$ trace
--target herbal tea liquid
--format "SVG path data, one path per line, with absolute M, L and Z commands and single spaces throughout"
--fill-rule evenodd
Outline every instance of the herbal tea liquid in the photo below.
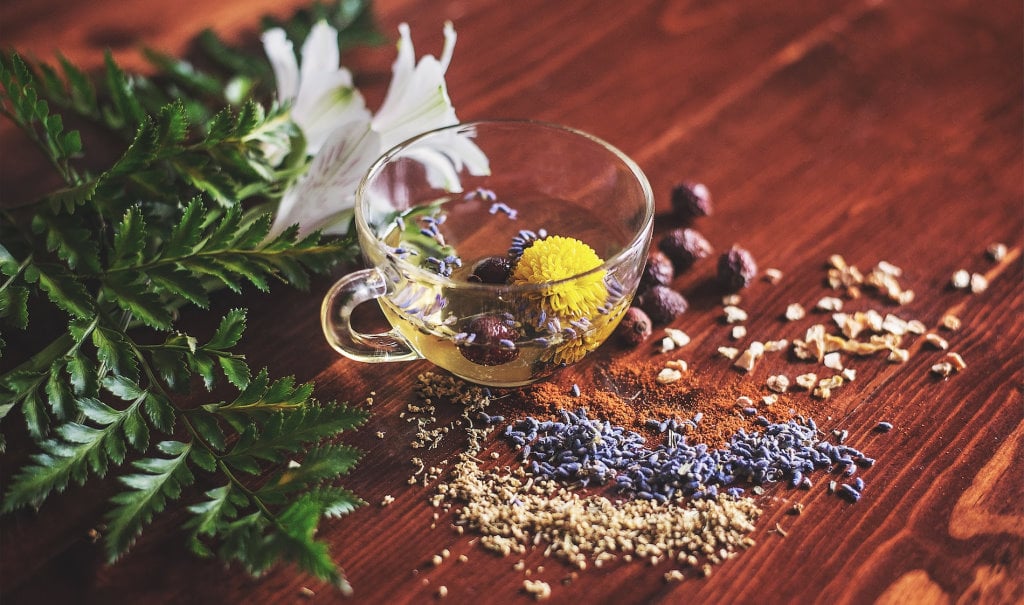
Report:
M 585 312 L 555 313 L 544 298 L 544 288 L 480 287 L 471 283 L 474 268 L 482 260 L 500 256 L 514 260 L 509 248 L 526 247 L 548 235 L 568 239 L 598 255 L 596 266 L 628 246 L 632 234 L 626 231 L 621 217 L 600 217 L 565 200 L 540 198 L 500 201 L 484 193 L 469 198 L 451 198 L 405 211 L 391 223 L 383 239 L 395 255 L 430 274 L 424 275 L 414 269 L 394 277 L 394 291 L 380 300 L 381 308 L 391 323 L 422 356 L 464 378 L 504 386 L 527 385 L 564 364 L 574 362 L 601 343 L 614 328 L 629 303 L 614 276 L 605 275 L 600 306 Z

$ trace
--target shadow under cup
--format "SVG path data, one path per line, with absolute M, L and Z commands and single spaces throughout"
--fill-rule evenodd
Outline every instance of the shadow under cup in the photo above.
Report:
M 324 298 L 322 321 L 327 340 L 341 354 L 366 363 L 424 358 L 460 377 L 479 384 L 508 387 L 529 384 L 585 357 L 613 332 L 636 292 L 652 233 L 653 198 L 648 180 L 631 159 L 598 138 L 566 127 L 529 121 L 485 121 L 458 125 L 426 133 L 390 150 L 372 166 L 357 192 L 355 224 L 368 268 L 343 277 Z M 386 333 L 364 334 L 351 326 L 350 315 L 357 305 L 376 298 L 393 329 Z

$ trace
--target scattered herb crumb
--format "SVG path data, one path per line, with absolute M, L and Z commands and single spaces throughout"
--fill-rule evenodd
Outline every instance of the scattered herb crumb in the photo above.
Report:
M 990 259 L 996 262 L 998 262 L 1004 259 L 1008 251 L 1007 247 L 1004 243 L 996 242 L 988 246 L 986 252 Z
M 537 600 L 545 600 L 551 597 L 551 588 L 549 584 L 541 580 L 523 580 L 523 590 Z
M 677 569 L 673 569 L 665 573 L 663 577 L 666 582 L 680 582 L 684 580 L 685 576 L 682 571 Z

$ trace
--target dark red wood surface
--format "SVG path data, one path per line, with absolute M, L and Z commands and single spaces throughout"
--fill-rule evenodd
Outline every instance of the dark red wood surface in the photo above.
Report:
M 553 586 L 552 602 L 674 602 L 1007 603 L 1024 601 L 1024 406 L 1022 402 L 1022 280 L 1024 92 L 1021 3 L 1012 1 L 902 0 L 543 2 L 400 0 L 376 5 L 382 30 L 393 37 L 398 22 L 409 21 L 419 53 L 439 53 L 443 21 L 452 20 L 460 36 L 447 81 L 459 118 L 524 117 L 564 123 L 597 134 L 634 157 L 653 182 L 659 210 L 658 233 L 674 225 L 667 215 L 671 185 L 688 178 L 705 182 L 714 194 L 716 212 L 699 226 L 719 250 L 737 241 L 752 251 L 761 265 L 785 272 L 778 286 L 758 281 L 743 294 L 751 334 L 794 337 L 778 316 L 790 301 L 811 305 L 822 295 L 823 261 L 835 252 L 866 270 L 882 259 L 904 268 L 902 283 L 918 296 L 897 311 L 933 327 L 947 311 L 961 316 L 965 327 L 948 338 L 969 367 L 946 381 L 928 373 L 939 354 L 920 346 L 903 366 L 872 358 L 859 364 L 859 379 L 818 406 L 819 425 L 849 428 L 852 443 L 877 457 L 863 500 L 850 506 L 818 489 L 800 493 L 776 485 L 763 498 L 756 546 L 716 568 L 712 577 L 669 585 L 661 577 L 670 567 L 620 563 L 584 573 L 564 587 L 565 566 L 532 552 L 525 563 Z M 335 356 L 319 334 L 318 307 L 330 280 L 320 280 L 308 294 L 281 289 L 240 302 L 252 309 L 243 348 L 251 364 L 316 382 L 318 398 L 359 402 L 375 391 L 371 421 L 347 440 L 367 451 L 363 462 L 344 483 L 371 504 L 346 517 L 322 522 L 320 532 L 355 587 L 354 603 L 430 602 L 443 584 L 452 603 L 528 602 L 514 558 L 495 557 L 441 521 L 433 528 L 428 489 L 407 486 L 413 426 L 397 416 L 412 401 L 414 376 L 430 367 L 425 361 L 384 367 L 358 364 Z M 277 568 L 260 580 L 187 554 L 174 515 L 159 517 L 125 559 L 110 567 L 87 534 L 100 520 L 109 492 L 99 484 L 51 498 L 40 510 L 0 518 L 0 598 L 3 602 L 194 603 L 341 601 L 337 593 L 290 568 Z M 200 28 L 210 26 L 232 40 L 253 39 L 260 14 L 284 16 L 303 3 L 297 0 L 196 2 L 8 0 L 0 6 L 0 44 L 49 61 L 58 49 L 81 67 L 99 67 L 106 46 L 128 67 L 141 67 L 137 47 L 143 44 L 177 54 Z M 691 310 L 676 323 L 695 339 L 686 354 L 708 384 L 736 380 L 736 373 L 714 355 L 718 346 L 731 343 L 720 319 L 719 293 L 707 286 L 713 263 L 704 263 L 672 284 L 691 298 Z M 4 204 L 27 200 L 46 174 L 46 163 L 21 152 L 22 140 L 2 125 Z M 386 45 L 345 56 L 372 108 L 378 106 L 389 79 L 394 47 Z M 974 295 L 947 288 L 950 275 L 960 267 L 988 275 L 990 288 Z M 559 384 L 591 384 L 593 360 L 557 376 Z M 430 558 L 446 547 L 469 562 L 431 567 Z M 630 355 L 641 363 L 654 355 L 647 348 L 628 352 L 608 344 L 599 356 Z M 1010 254 L 999 264 L 985 258 L 987 245 L 1005 242 Z M 9 450 L 1 465 L 7 478 L 25 454 Z M 454 456 L 452 444 L 423 456 L 430 463 Z M 791 368 L 767 360 L 754 379 Z M 882 418 L 898 428 L 884 437 L 870 430 Z M 785 514 L 795 500 L 807 507 L 799 517 Z M 241 303 L 227 294 L 215 303 L 224 309 Z M 778 523 L 789 531 L 785 538 L 770 530 Z

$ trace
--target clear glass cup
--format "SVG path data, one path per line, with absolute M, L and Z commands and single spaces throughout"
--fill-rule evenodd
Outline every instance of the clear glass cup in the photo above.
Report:
M 414 138 L 388 151 L 372 166 L 357 190 L 354 223 L 368 268 L 342 277 L 324 297 L 321 316 L 325 336 L 335 351 L 360 362 L 399 361 L 424 358 L 462 378 L 483 385 L 507 387 L 527 385 L 583 358 L 607 339 L 626 311 L 637 289 L 652 234 L 654 206 L 650 183 L 637 165 L 622 152 L 594 136 L 563 126 L 531 121 L 480 121 L 439 129 Z M 359 304 L 376 299 L 393 329 L 380 333 L 364 333 L 352 326 L 351 313 Z M 468 147 L 486 155 L 487 170 L 475 170 L 446 153 Z

